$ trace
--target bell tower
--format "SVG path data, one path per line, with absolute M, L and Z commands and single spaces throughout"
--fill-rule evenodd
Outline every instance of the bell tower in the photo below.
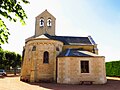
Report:
M 35 37 L 45 34 L 53 35 L 54 37 L 55 33 L 55 21 L 57 19 L 46 10 L 45 11 L 41 13 L 41 14 L 36 17 L 35 28 Z

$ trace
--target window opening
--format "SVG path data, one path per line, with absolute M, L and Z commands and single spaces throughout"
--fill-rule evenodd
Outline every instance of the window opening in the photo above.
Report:
M 44 25 L 44 19 L 42 17 L 40 20 L 40 27 L 43 27 Z
M 36 51 L 36 46 L 33 46 L 32 51 Z
M 43 59 L 43 63 L 49 63 L 49 54 L 46 50 L 44 53 Z
M 89 73 L 89 61 L 81 61 L 81 73 Z
M 52 26 L 52 20 L 49 18 L 47 21 L 47 26 L 50 27 Z

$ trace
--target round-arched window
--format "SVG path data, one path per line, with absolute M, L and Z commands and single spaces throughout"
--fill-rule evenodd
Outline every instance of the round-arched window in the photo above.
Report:
M 50 27 L 52 26 L 52 21 L 49 17 L 47 21 L 47 26 Z
M 36 51 L 36 46 L 33 46 L 32 51 Z
M 49 52 L 47 51 L 45 51 L 43 57 L 43 63 L 49 63 Z
M 40 18 L 40 22 L 39 23 L 40 27 L 43 27 L 44 25 L 44 18 Z

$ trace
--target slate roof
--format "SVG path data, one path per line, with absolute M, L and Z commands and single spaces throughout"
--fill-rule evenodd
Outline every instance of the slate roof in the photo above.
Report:
M 63 45 L 89 45 L 87 44 L 92 45 L 96 44 L 92 38 L 91 36 L 85 37 L 80 37 L 66 36 L 52 36 L 48 34 L 44 34 L 45 36 L 51 39 L 61 41 L 65 44 Z
M 78 49 L 68 49 L 64 51 L 59 54 L 58 57 L 67 57 L 71 56 L 84 57 L 90 57 L 99 56 L 95 54 L 88 51 L 82 51 Z

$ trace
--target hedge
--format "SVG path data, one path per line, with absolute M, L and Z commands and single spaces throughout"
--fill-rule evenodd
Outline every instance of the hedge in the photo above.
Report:
M 120 76 L 120 61 L 114 61 L 110 62 L 106 62 L 106 75 L 109 76 Z

